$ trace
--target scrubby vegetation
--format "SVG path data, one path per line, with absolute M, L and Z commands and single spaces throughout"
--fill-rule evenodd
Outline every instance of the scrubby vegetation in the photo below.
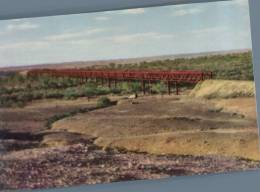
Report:
M 152 92 L 159 94 L 161 94 L 161 95 L 167 92 L 167 88 L 165 84 L 161 82 L 158 83 L 154 84 L 153 84 L 152 88 Z
M 173 60 L 168 60 L 170 59 L 149 62 L 145 62 L 128 64 L 111 64 L 107 66 L 104 66 L 104 68 L 112 69 L 133 70 L 141 70 L 145 69 L 145 70 L 149 69 L 156 70 L 200 70 L 213 71 L 214 75 L 214 78 L 218 79 L 233 80 L 253 80 L 252 52 L 250 50 L 249 52 L 228 54 L 224 55 L 206 56 L 194 58 L 181 58 Z
M 82 82 L 80 79 L 66 78 L 52 78 L 47 76 L 35 77 L 29 77 L 16 73 L 12 73 L 0 77 L 0 107 L 22 107 L 28 102 L 38 99 L 54 98 L 71 100 L 80 97 L 85 97 L 89 98 L 99 96 L 110 94 L 131 94 L 140 92 L 142 88 L 140 82 L 124 82 L 118 83 L 117 87 L 112 87 L 110 88 L 101 86 L 101 82 L 95 81 Z M 240 53 L 223 55 L 209 56 L 194 58 L 186 58 L 171 60 L 165 60 L 127 64 L 111 64 L 103 67 L 103 68 L 126 70 L 140 70 L 144 69 L 159 70 L 200 70 L 213 71 L 215 79 L 230 80 L 253 80 L 253 67 L 252 63 L 251 52 L 244 53 Z M 163 94 L 168 91 L 164 83 L 159 82 L 151 85 L 151 93 L 156 94 Z M 181 86 L 186 87 L 189 85 L 178 85 Z
M 110 87 L 101 86 L 101 82 L 96 82 L 92 81 L 84 82 L 77 80 L 79 79 L 59 78 L 44 77 L 32 78 L 28 78 L 19 74 L 16 74 L 6 78 L 2 78 L 0 82 L 0 107 L 23 107 L 26 103 L 34 100 L 45 99 L 60 99 L 71 100 L 76 99 L 80 97 L 84 97 L 91 98 L 93 97 L 111 94 L 127 94 L 136 93 L 141 91 L 141 87 L 140 83 L 136 82 L 132 82 L 126 83 L 127 82 L 118 83 L 118 86 L 109 88 Z
M 100 97 L 97 102 L 97 107 L 106 107 L 112 105 L 112 103 L 110 99 L 106 97 Z

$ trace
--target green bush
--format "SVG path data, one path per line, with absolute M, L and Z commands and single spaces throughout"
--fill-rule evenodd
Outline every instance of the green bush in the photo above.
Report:
M 28 102 L 28 101 L 32 101 L 33 99 L 33 94 L 32 93 L 22 92 L 23 93 L 18 93 L 16 99 L 17 97 L 17 101 Z
M 106 107 L 111 105 L 112 103 L 110 99 L 106 97 L 100 97 L 97 102 L 97 107 Z
M 17 101 L 19 102 L 13 102 L 11 106 L 14 107 L 19 107 L 20 108 L 25 106 L 25 102 L 21 101 Z
M 0 97 L 0 107 L 24 107 L 25 103 L 24 101 L 18 101 L 12 98 L 4 97 Z
M 64 95 L 61 93 L 57 91 L 53 91 L 55 92 L 51 92 L 46 95 L 46 98 L 62 98 Z
M 4 87 L 0 87 L 0 95 L 4 94 L 8 94 L 9 93 L 8 89 Z
M 96 95 L 105 95 L 111 93 L 111 90 L 109 88 L 105 87 L 98 87 L 96 90 Z
M 136 93 L 140 91 L 141 91 L 141 86 L 140 82 L 132 82 L 128 83 L 122 83 L 121 87 L 122 91 L 129 93 Z
M 123 91 L 121 89 L 117 88 L 113 88 L 109 90 L 111 91 L 110 92 L 114 94 L 119 94 Z
M 10 107 L 12 105 L 12 101 L 7 99 L 6 97 L 0 97 L 0 106 L 3 107 Z
M 161 82 L 159 83 L 157 83 L 152 86 L 152 91 L 158 94 L 162 94 L 166 92 L 167 90 L 165 83 Z
M 70 89 L 66 89 L 64 92 L 64 97 L 63 95 L 64 99 L 69 100 L 74 99 L 78 97 L 78 94 L 76 89 L 68 88 Z
M 95 87 L 97 86 L 92 84 L 87 84 L 89 85 L 84 86 L 83 91 L 83 95 L 87 97 L 89 97 L 101 95 L 105 95 L 111 93 L 111 90 L 109 88 L 103 87 Z
M 83 90 L 83 92 L 86 97 L 90 97 L 96 95 L 96 88 L 92 87 L 84 87 Z
M 253 72 L 252 55 L 252 51 L 247 51 L 249 52 L 240 53 L 222 54 L 218 55 L 204 56 L 193 58 L 185 58 L 169 59 L 161 60 L 146 62 L 141 62 L 138 64 L 133 63 L 121 65 L 117 64 L 114 69 L 127 70 L 186 70 L 193 70 L 212 71 L 215 79 L 232 80 L 253 80 Z M 124 84 L 123 87 L 124 90 L 130 90 L 125 88 L 129 86 L 126 84 Z

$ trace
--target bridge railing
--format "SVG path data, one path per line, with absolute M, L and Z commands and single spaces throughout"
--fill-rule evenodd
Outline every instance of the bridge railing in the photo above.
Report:
M 137 80 L 158 81 L 156 80 L 165 81 L 172 81 L 181 83 L 196 83 L 204 80 L 213 78 L 213 73 L 209 71 L 193 71 L 189 70 L 183 71 L 154 71 L 156 70 L 151 71 L 147 70 L 147 71 L 141 70 L 143 71 L 123 71 L 115 70 L 117 71 L 107 70 L 92 70 L 70 69 L 36 69 L 28 72 L 28 76 L 34 76 L 47 75 L 55 77 L 60 77 L 83 78 L 97 78 L 102 79 L 125 80 Z

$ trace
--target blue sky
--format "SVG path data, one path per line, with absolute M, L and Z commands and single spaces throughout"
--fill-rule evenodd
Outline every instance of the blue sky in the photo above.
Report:
M 251 49 L 251 38 L 249 12 L 248 0 L 233 0 L 233 1 L 166 6 L 162 7 L 146 8 L 94 13 L 36 18 L 0 21 L 0 67 L 62 62 L 69 61 L 97 60 L 123 58 L 164 55 L 169 54 L 194 53 L 201 52 L 231 50 L 236 49 Z

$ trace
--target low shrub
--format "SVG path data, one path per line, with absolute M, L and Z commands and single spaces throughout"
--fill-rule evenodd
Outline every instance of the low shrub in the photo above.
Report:
M 100 97 L 97 102 L 97 107 L 106 107 L 112 105 L 112 103 L 110 99 L 106 97 Z
M 119 94 L 123 91 L 121 89 L 117 88 L 113 88 L 109 90 L 111 91 L 110 92 L 114 94 Z
M 139 82 L 135 82 L 125 83 L 126 82 L 122 83 L 121 88 L 122 86 L 121 91 L 128 93 L 136 93 L 142 90 L 141 85 Z
M 98 87 L 96 90 L 96 95 L 103 95 L 111 93 L 111 90 L 109 88 L 103 87 Z
M 74 89 L 70 88 L 65 90 L 63 98 L 67 100 L 77 99 L 76 98 L 78 97 L 78 93 L 76 89 Z
M 167 89 L 165 84 L 163 83 L 157 83 L 153 85 L 152 88 L 152 92 L 159 94 L 163 94 L 166 93 Z
M 0 87 L 0 95 L 4 94 L 8 94 L 9 93 L 8 89 L 4 87 Z
M 64 96 L 64 95 L 61 91 L 57 90 L 50 90 L 52 91 L 48 91 L 44 94 L 44 98 L 49 99 L 54 98 L 58 98 L 56 99 L 60 98 L 63 98 Z
M 32 93 L 25 92 L 17 94 L 16 99 L 17 97 L 17 101 L 26 102 L 34 100 L 33 99 L 33 94 Z

